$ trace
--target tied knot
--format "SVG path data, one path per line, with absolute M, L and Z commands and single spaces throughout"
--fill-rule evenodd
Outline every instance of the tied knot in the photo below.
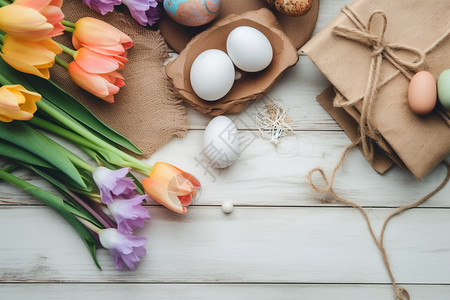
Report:
M 375 45 L 373 45 L 372 48 L 373 50 L 371 55 L 372 57 L 377 56 L 382 54 L 385 49 L 383 45 L 377 44 Z
M 387 18 L 384 12 L 377 10 L 372 13 L 368 20 L 367 24 L 363 24 L 357 12 L 350 6 L 346 6 L 342 11 L 352 22 L 355 26 L 351 27 L 347 26 L 334 26 L 333 35 L 354 41 L 366 46 L 372 50 L 368 76 L 362 104 L 361 116 L 359 121 L 360 127 L 360 139 L 364 156 L 369 162 L 373 162 L 373 146 L 371 138 L 379 136 L 373 124 L 371 111 L 378 87 L 382 58 L 386 59 L 407 78 L 411 79 L 411 73 L 416 72 L 419 66 L 424 62 L 425 58 L 424 52 L 417 48 L 410 46 L 401 44 L 389 43 L 385 41 L 385 34 L 387 26 Z M 360 99 L 353 99 L 351 100 L 334 104 L 338 106 L 346 106 L 355 105 Z

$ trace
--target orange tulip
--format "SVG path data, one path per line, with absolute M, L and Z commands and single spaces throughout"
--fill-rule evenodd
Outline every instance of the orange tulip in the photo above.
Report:
M 50 38 L 59 35 L 63 33 L 64 27 L 60 22 L 64 17 L 64 16 L 61 10 L 62 0 L 16 0 L 14 3 L 0 8 L 0 29 L 8 34 L 21 38 L 29 40 L 38 41 Z
M 124 67 L 124 63 L 128 61 L 126 58 L 120 57 L 110 56 L 98 53 L 91 50 L 83 47 L 76 51 L 74 58 L 75 60 L 82 69 L 89 73 L 104 74 L 119 70 Z
M 125 57 L 125 51 L 132 47 L 133 43 L 130 37 L 116 28 L 104 22 L 94 18 L 85 17 L 78 20 L 75 24 L 75 29 L 73 33 L 72 42 L 75 48 L 78 49 L 84 47 L 99 53 L 112 56 L 120 56 Z
M 118 93 L 121 87 L 125 85 L 123 78 L 119 73 L 115 71 L 108 73 L 102 74 L 90 73 L 83 70 L 75 60 L 68 65 L 68 70 L 69 74 L 74 82 L 79 86 L 90 93 L 108 102 L 113 103 L 114 101 L 114 94 Z
M 39 41 L 34 41 L 24 40 L 7 34 L 4 39 L 4 43 L 0 55 L 4 61 L 14 68 L 22 72 L 32 74 L 47 79 L 50 77 L 49 68 L 52 67 L 55 61 L 55 56 L 63 51 L 55 42 L 50 39 Z
M 13 120 L 28 120 L 32 118 L 34 113 L 37 108 L 35 102 L 41 99 L 41 95 L 27 90 L 21 85 L 5 85 L 0 88 L 0 121 L 5 122 L 10 122 Z
M 170 164 L 162 162 L 157 162 L 153 167 L 149 177 L 142 180 L 143 187 L 148 195 L 156 201 L 175 212 L 183 214 L 187 211 L 186 206 L 190 205 L 197 195 L 200 190 L 201 186 L 200 182 L 192 175 L 181 170 Z

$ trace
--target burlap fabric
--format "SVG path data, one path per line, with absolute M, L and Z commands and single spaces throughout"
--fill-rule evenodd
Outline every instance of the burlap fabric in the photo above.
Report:
M 143 151 L 145 157 L 159 149 L 174 137 L 184 137 L 188 128 L 188 120 L 185 107 L 180 98 L 174 91 L 164 72 L 164 62 L 168 56 L 168 48 L 159 32 L 142 26 L 136 22 L 126 13 L 113 12 L 103 16 L 84 5 L 81 0 L 65 0 L 62 8 L 66 20 L 74 22 L 82 17 L 88 16 L 97 18 L 109 23 L 127 34 L 133 39 L 134 45 L 128 52 L 127 56 L 129 60 L 124 69 L 119 72 L 124 76 L 126 84 L 115 97 L 115 103 L 108 103 L 86 92 L 73 83 L 65 69 L 59 66 L 52 67 L 51 78 L 87 107 L 102 120 L 129 139 Z M 71 47 L 71 34 L 67 33 L 63 36 L 54 39 Z

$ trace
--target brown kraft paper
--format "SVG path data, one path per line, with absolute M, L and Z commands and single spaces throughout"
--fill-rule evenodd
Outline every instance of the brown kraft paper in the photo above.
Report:
M 374 151 L 382 150 L 382 154 L 408 170 L 418 179 L 421 179 L 450 154 L 450 129 L 448 120 L 449 112 L 438 106 L 433 112 L 425 116 L 415 115 L 410 109 L 407 102 L 407 92 L 409 81 L 408 74 L 404 75 L 387 57 L 390 51 L 402 65 L 414 65 L 419 59 L 412 49 L 416 49 L 423 53 L 423 62 L 416 68 L 404 68 L 412 75 L 419 70 L 425 70 L 431 73 L 436 79 L 443 70 L 450 68 L 450 2 L 437 0 L 423 1 L 418 0 L 398 1 L 383 0 L 377 1 L 357 0 L 350 4 L 350 13 L 342 13 L 305 45 L 302 49 L 333 85 L 338 95 L 332 99 L 330 93 L 321 103 L 334 101 L 334 105 L 323 106 L 332 116 L 340 105 L 345 112 L 338 119 L 338 123 L 354 121 L 354 126 L 343 127 L 347 134 L 361 125 L 360 118 L 364 103 L 369 78 L 376 78 L 370 113 L 367 118 L 375 129 L 369 137 L 371 143 L 378 145 Z M 348 28 L 352 31 L 363 31 L 368 28 L 369 35 L 357 41 L 344 37 L 337 32 L 336 26 Z M 385 15 L 385 30 L 382 36 L 382 22 L 374 21 L 369 25 L 370 17 L 376 10 Z M 373 76 L 373 59 L 380 54 L 382 58 L 376 76 Z M 387 168 L 379 167 L 376 159 L 369 160 L 374 168 L 382 174 Z M 358 29 L 357 23 L 351 20 L 356 15 L 363 27 Z M 373 40 L 382 42 L 375 46 Z M 346 32 L 345 36 L 354 34 Z

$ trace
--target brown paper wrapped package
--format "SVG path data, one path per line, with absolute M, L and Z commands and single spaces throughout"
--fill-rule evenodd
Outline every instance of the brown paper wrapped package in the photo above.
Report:
M 145 157 L 159 149 L 174 137 L 184 137 L 188 128 L 188 121 L 184 104 L 172 87 L 164 72 L 164 62 L 168 55 L 168 48 L 159 32 L 151 30 L 138 24 L 129 15 L 113 12 L 103 16 L 90 9 L 80 1 L 64 1 L 63 11 L 67 20 L 76 22 L 79 18 L 88 16 L 100 19 L 111 24 L 127 34 L 133 39 L 134 45 L 127 54 L 129 60 L 124 69 L 119 72 L 124 76 L 126 84 L 115 97 L 115 103 L 108 103 L 86 92 L 73 83 L 66 70 L 58 66 L 53 67 L 51 79 L 55 81 L 87 107 L 101 119 L 113 128 L 128 138 L 142 150 Z M 67 34 L 56 39 L 66 45 L 71 46 L 71 35 Z
M 425 70 L 431 73 L 436 79 L 443 70 L 450 68 L 450 2 L 437 0 L 422 1 L 418 0 L 400 1 L 382 0 L 378 1 L 356 0 L 350 6 L 350 13 L 342 13 L 305 45 L 302 49 L 333 85 L 337 93 L 326 91 L 319 97 L 319 101 L 332 116 L 338 114 L 337 120 L 340 124 L 354 122 L 349 126 L 343 127 L 350 137 L 361 125 L 361 114 L 369 75 L 373 67 L 371 64 L 373 57 L 381 53 L 382 58 L 369 118 L 376 132 L 370 139 L 378 147 L 376 151 L 384 157 L 382 163 L 376 158 L 369 160 L 374 168 L 382 173 L 388 169 L 389 160 L 409 170 L 417 179 L 421 179 L 450 154 L 450 142 L 449 111 L 438 106 L 431 114 L 424 116 L 415 115 L 410 109 L 407 102 L 407 94 L 409 78 L 402 73 L 387 58 L 391 49 L 401 63 L 414 64 L 418 59 L 411 49 L 419 49 L 424 55 L 424 61 L 416 70 Z M 380 22 L 373 22 L 369 25 L 369 17 L 378 10 L 385 14 L 385 30 L 380 47 L 376 48 L 363 38 L 359 41 L 349 39 L 336 32 L 342 28 L 351 28 L 344 34 L 353 35 L 353 31 L 360 31 L 352 20 L 354 11 L 359 20 L 377 36 L 381 35 Z M 398 44 L 409 51 L 397 50 Z M 356 104 L 347 106 L 341 104 L 347 102 Z
M 226 113 L 236 113 L 244 109 L 249 102 L 256 99 L 268 91 L 273 84 L 279 79 L 284 70 L 296 64 L 298 60 L 298 52 L 281 28 L 272 12 L 264 7 L 258 10 L 238 15 L 230 15 L 218 21 L 212 26 L 192 39 L 176 59 L 166 66 L 166 73 L 183 99 L 195 109 L 212 117 Z M 198 55 L 207 49 L 218 49 L 226 52 L 226 40 L 229 33 L 238 26 L 251 26 L 262 32 L 270 41 L 274 53 L 272 62 L 267 68 L 259 72 L 251 73 L 243 73 L 242 78 L 236 80 L 228 94 L 216 101 L 205 101 L 198 97 L 194 92 L 190 83 L 190 69 L 193 62 Z

